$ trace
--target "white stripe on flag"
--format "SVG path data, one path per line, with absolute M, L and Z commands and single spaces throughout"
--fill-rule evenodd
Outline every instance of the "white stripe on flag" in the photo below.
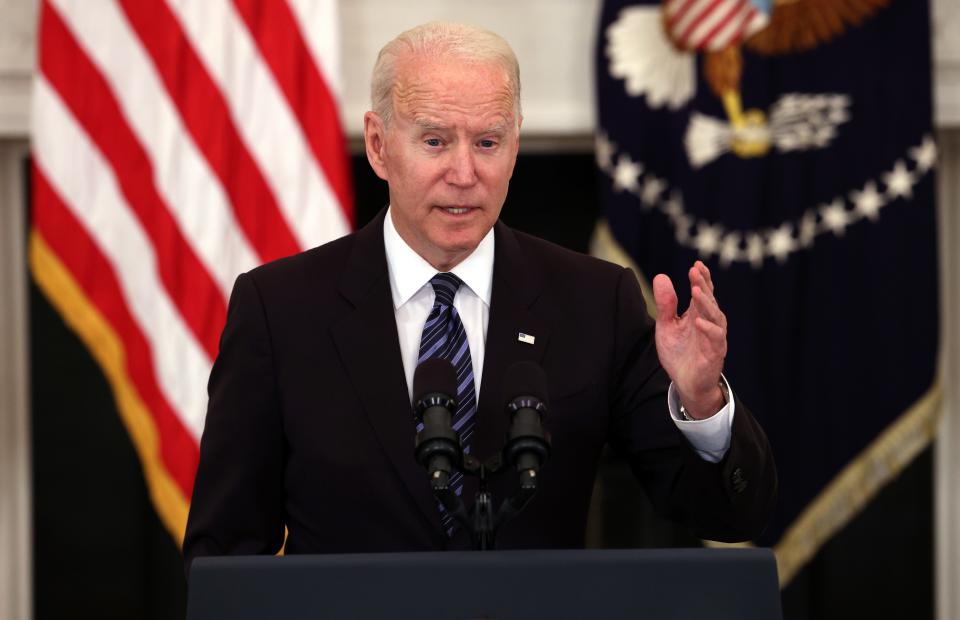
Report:
M 739 33 L 743 32 L 746 26 L 745 22 L 753 8 L 745 1 L 737 12 L 708 43 L 709 50 L 722 50 L 731 44 L 736 38 Z
M 336 198 L 310 151 L 298 122 L 286 102 L 269 68 L 261 57 L 245 25 L 227 0 L 170 0 L 169 5 L 178 18 L 202 62 L 225 97 L 236 127 L 265 177 L 302 248 L 308 248 L 349 233 L 348 224 Z
M 670 28 L 675 38 L 679 38 L 694 21 L 703 13 L 707 10 L 709 6 L 714 0 L 696 0 L 694 4 L 686 12 L 677 23 Z M 684 39 L 683 43 L 687 43 Z
M 229 295 L 236 276 L 254 267 L 261 262 L 240 228 L 222 186 L 186 130 L 151 60 L 115 3 L 81 0 L 51 0 L 90 59 L 105 76 L 129 124 L 149 156 L 154 169 L 154 180 L 167 208 L 175 218 L 183 234 L 217 283 L 225 300 Z
M 34 154 L 37 163 L 72 213 L 81 223 L 115 270 L 129 309 L 148 341 L 160 389 L 191 434 L 198 440 L 202 430 L 207 401 L 205 385 L 211 365 L 204 352 L 184 323 L 158 277 L 157 259 L 149 239 L 125 202 L 113 171 L 52 87 L 41 74 L 36 78 L 33 94 L 34 124 L 44 129 L 34 133 Z
M 689 39 L 694 46 L 700 47 L 706 42 L 705 38 L 709 33 L 712 30 L 733 13 L 738 12 L 743 9 L 743 4 L 744 0 L 725 0 L 717 6 L 695 27 L 690 36 Z

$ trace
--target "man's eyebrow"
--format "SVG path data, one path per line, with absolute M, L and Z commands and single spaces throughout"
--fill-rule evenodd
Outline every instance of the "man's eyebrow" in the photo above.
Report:
M 445 130 L 449 128 L 445 125 L 435 120 L 419 117 L 414 119 L 414 124 L 423 129 L 434 130 Z
M 506 133 L 509 123 L 507 122 L 501 122 L 483 129 L 480 133 L 488 134 L 486 133 L 501 134 Z
M 428 130 L 439 131 L 449 130 L 450 127 L 439 121 L 433 119 L 422 117 L 418 117 L 413 120 L 414 124 L 422 129 Z M 476 133 L 481 134 L 501 134 L 506 133 L 511 123 L 507 121 L 503 121 L 489 126 Z

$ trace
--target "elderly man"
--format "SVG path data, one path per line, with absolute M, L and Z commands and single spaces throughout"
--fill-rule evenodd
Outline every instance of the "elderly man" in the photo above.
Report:
M 516 360 L 534 360 L 545 369 L 551 398 L 546 424 L 553 437 L 553 457 L 541 472 L 537 496 L 498 536 L 499 548 L 582 547 L 588 505 L 600 450 L 608 441 L 630 464 L 659 512 L 682 522 L 700 536 L 724 540 L 749 539 L 760 531 L 774 500 L 776 476 L 765 435 L 720 375 L 726 348 L 726 321 L 715 300 L 709 270 L 699 261 L 689 271 L 693 303 L 681 317 L 671 280 L 661 274 L 653 281 L 658 310 L 656 329 L 649 319 L 633 273 L 509 229 L 498 220 L 519 150 L 520 89 L 518 63 L 506 42 L 491 32 L 456 24 L 430 23 L 403 33 L 381 50 L 372 77 L 372 110 L 364 116 L 366 151 L 371 166 L 389 185 L 390 207 L 357 233 L 296 256 L 265 265 L 237 278 L 218 357 L 210 379 L 210 403 L 184 548 L 187 564 L 198 555 L 276 553 L 286 541 L 286 553 L 438 550 L 470 547 L 469 533 L 453 526 L 432 496 L 425 472 L 413 459 L 412 379 L 418 363 L 437 356 L 454 363 L 459 380 L 455 426 L 472 454 L 486 458 L 502 445 L 508 422 L 502 385 L 506 371 Z M 454 482 L 469 506 L 475 488 L 469 479 Z M 507 476 L 492 485 L 496 497 L 508 495 L 511 482 Z

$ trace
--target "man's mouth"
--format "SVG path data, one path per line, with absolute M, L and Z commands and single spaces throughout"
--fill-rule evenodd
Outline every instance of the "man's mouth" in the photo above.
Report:
M 460 215 L 468 213 L 472 208 L 470 207 L 442 207 L 443 210 L 448 213 L 454 215 Z

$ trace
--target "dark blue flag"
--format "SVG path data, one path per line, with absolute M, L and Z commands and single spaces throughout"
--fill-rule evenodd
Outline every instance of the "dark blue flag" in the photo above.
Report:
M 773 444 L 780 478 L 780 500 L 774 520 L 756 543 L 775 547 L 783 584 L 933 438 L 939 395 L 935 372 L 938 341 L 937 262 L 934 198 L 936 148 L 932 139 L 929 14 L 925 0 L 799 0 L 783 3 L 760 0 L 666 0 L 659 4 L 609 0 L 604 6 L 597 41 L 596 68 L 599 111 L 597 149 L 606 217 L 614 238 L 647 277 L 666 272 L 674 281 L 683 303 L 690 297 L 686 271 L 699 258 L 711 268 L 719 302 L 729 321 L 729 350 L 724 369 L 734 391 L 755 411 Z

